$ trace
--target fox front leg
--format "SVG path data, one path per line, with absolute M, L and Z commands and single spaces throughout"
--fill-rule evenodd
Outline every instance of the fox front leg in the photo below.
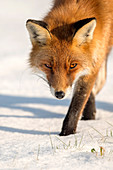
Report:
M 63 136 L 64 136 L 76 133 L 77 124 L 80 117 L 82 113 L 86 103 L 88 99 L 92 89 L 93 85 L 93 83 L 89 81 L 84 81 L 84 78 L 82 78 L 78 81 L 76 89 L 73 96 L 69 109 L 63 123 L 62 130 L 60 134 L 58 135 Z
M 85 106 L 83 113 L 82 119 L 80 120 L 94 120 L 95 118 L 96 112 L 95 99 L 95 94 L 94 96 L 93 92 L 91 92 L 90 96 Z

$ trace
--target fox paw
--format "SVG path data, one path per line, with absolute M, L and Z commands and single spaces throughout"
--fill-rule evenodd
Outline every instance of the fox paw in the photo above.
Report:
M 75 134 L 77 132 L 73 130 L 62 130 L 60 134 L 58 135 L 61 136 L 69 136 L 67 135 Z

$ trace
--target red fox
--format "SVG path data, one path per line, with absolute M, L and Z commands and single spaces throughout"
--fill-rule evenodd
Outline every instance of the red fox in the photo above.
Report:
M 83 120 L 95 119 L 96 108 L 95 107 L 95 95 L 100 91 L 103 86 L 105 82 L 106 78 L 107 57 L 113 44 L 113 0 L 54 0 L 53 6 L 49 13 L 44 17 L 43 21 L 31 20 L 32 19 L 27 20 L 26 24 L 30 37 L 32 44 L 32 50 L 30 54 L 30 60 L 29 58 L 30 65 L 35 71 L 43 74 L 45 79 L 49 85 L 52 93 L 55 97 L 59 99 L 63 99 L 67 94 L 70 88 L 74 85 L 73 95 L 71 103 L 68 111 L 63 123 L 62 129 L 60 135 L 64 136 L 67 135 L 76 133 L 77 124 L 79 119 L 82 117 Z

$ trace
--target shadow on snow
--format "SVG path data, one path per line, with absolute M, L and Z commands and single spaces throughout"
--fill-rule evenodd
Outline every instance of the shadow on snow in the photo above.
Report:
M 21 104 L 40 104 L 54 106 L 69 106 L 70 101 L 68 100 L 70 99 L 60 100 L 50 98 L 46 98 L 30 97 L 16 96 L 4 95 L 0 95 L 0 107 L 8 108 L 12 109 L 16 109 L 23 110 L 23 111 L 30 112 L 34 114 L 32 117 L 28 116 L 29 117 L 25 116 L 23 117 L 30 118 L 63 118 L 65 113 L 64 114 L 60 114 L 53 111 L 55 110 L 50 111 L 46 111 L 43 107 L 43 109 L 39 109 L 37 105 L 37 108 L 33 108 L 25 106 L 21 106 Z M 113 103 L 111 103 L 100 101 L 96 101 L 96 105 L 97 109 L 100 109 L 105 110 L 111 112 L 113 112 Z M 1 114 L 0 116 L 2 116 Z M 17 117 L 19 117 L 18 115 Z
M 53 111 L 55 110 L 49 111 L 48 111 L 43 108 L 44 109 L 39 109 L 37 105 L 37 108 L 33 108 L 25 106 L 21 106 L 21 104 L 40 104 L 56 106 L 68 106 L 70 101 L 68 99 L 64 100 L 60 100 L 60 101 L 55 99 L 47 98 L 41 98 L 33 97 L 35 98 L 29 97 L 16 96 L 4 95 L 0 95 L 0 107 L 2 107 L 12 109 L 17 109 L 22 110 L 26 112 L 30 112 L 34 115 L 30 116 L 26 115 L 27 116 L 15 115 L 4 115 L 0 114 L 0 117 L 9 117 L 26 118 L 63 118 L 64 116 L 64 114 L 60 114 Z M 45 131 L 28 130 L 20 129 L 9 127 L 0 126 L 0 130 L 9 132 L 18 133 L 30 134 L 37 135 L 47 135 L 50 133 Z M 96 106 L 98 109 L 107 110 L 105 111 L 113 112 L 113 104 L 111 103 L 110 103 L 99 101 L 96 102 Z M 58 134 L 57 132 L 53 132 L 50 134 Z
M 6 108 L 22 110 L 26 112 L 30 112 L 34 115 L 32 116 L 27 116 L 29 115 L 23 116 L 19 115 L 15 116 L 17 115 L 4 115 L 0 114 L 0 117 L 10 117 L 27 118 L 63 118 L 64 116 L 64 114 L 60 114 L 55 112 L 55 109 L 51 111 L 47 111 L 47 110 L 43 108 L 44 109 L 39 109 L 37 105 L 37 108 L 30 107 L 24 106 L 20 106 L 26 104 L 26 105 L 29 104 L 41 104 L 45 105 L 56 106 L 60 105 L 65 106 L 69 105 L 69 101 L 68 99 L 60 101 L 55 99 L 47 98 L 37 98 L 17 96 L 1 95 L 0 96 L 0 107 L 2 107 Z
M 27 113 L 22 116 L 23 115 L 4 115 L 1 113 L 0 112 L 0 117 L 9 117 L 26 118 L 59 118 L 63 118 L 64 116 L 64 114 L 60 114 L 55 112 L 55 110 L 49 111 L 47 111 L 43 106 L 43 109 L 39 109 L 37 105 L 37 108 L 29 107 L 27 107 L 27 103 L 28 104 L 40 104 L 54 106 L 58 106 L 62 105 L 65 106 L 69 105 L 69 99 L 60 101 L 54 99 L 48 98 L 37 98 L 17 96 L 4 95 L 0 95 L 0 107 L 12 109 L 22 110 L 26 112 L 31 112 L 32 114 L 31 116 L 27 115 Z M 49 135 L 49 132 L 47 131 L 29 130 L 21 129 L 10 127 L 0 126 L 0 130 L 3 131 L 15 133 L 27 134 L 40 135 Z M 51 134 L 58 134 L 58 132 L 51 132 Z M 26 106 L 21 106 L 25 104 Z
M 109 112 L 113 112 L 113 103 L 111 103 L 100 101 L 96 101 L 96 107 L 97 109 L 101 109 Z
M 14 128 L 10 127 L 0 126 L 0 130 L 3 131 L 15 133 L 27 134 L 38 135 L 44 135 L 55 134 L 53 135 L 60 133 L 58 132 L 50 132 L 50 133 L 46 131 L 42 131 L 32 130 L 27 130 Z

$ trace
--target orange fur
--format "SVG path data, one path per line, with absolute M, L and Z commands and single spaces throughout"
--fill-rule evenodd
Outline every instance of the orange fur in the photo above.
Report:
M 47 47 L 42 47 L 46 49 L 41 53 L 39 49 L 42 48 L 37 46 L 33 46 L 30 62 L 32 66 L 36 65 L 36 60 L 40 61 L 42 59 L 46 61 L 50 56 L 55 58 L 57 61 L 58 59 L 61 66 L 63 62 L 64 63 L 65 63 L 65 59 L 69 57 L 70 53 L 74 53 L 75 56 L 81 56 L 80 61 L 84 60 L 89 61 L 95 65 L 95 60 L 93 61 L 91 56 L 92 56 L 95 51 L 95 49 L 97 50 L 98 58 L 98 66 L 96 61 L 96 68 L 92 69 L 93 72 L 98 72 L 98 71 L 106 57 L 107 52 L 108 53 L 109 49 L 113 43 L 112 27 L 113 25 L 113 0 L 108 0 L 110 1 L 105 0 L 101 1 L 99 0 L 93 1 L 95 0 L 81 0 L 77 3 L 76 4 L 76 0 L 56 0 L 53 7 L 46 17 L 44 18 L 44 22 L 48 23 L 48 28 L 50 32 L 52 37 L 52 41 L 49 43 Z M 71 45 L 71 43 L 65 40 L 70 40 L 71 38 L 70 36 L 72 31 L 70 27 L 70 24 L 86 18 L 92 18 L 90 17 L 95 17 L 97 21 L 97 25 L 95 30 L 94 35 L 93 41 L 89 44 L 84 44 L 86 45 L 79 48 L 81 49 L 77 49 L 76 44 L 76 42 Z M 64 72 L 67 70 L 63 69 L 62 72 L 63 76 L 62 76 L 58 74 L 59 76 L 64 77 Z M 90 64 L 92 68 L 92 64 L 88 63 L 83 67 L 88 67 L 86 66 Z M 83 54 L 84 54 L 85 54 L 85 60 Z M 68 84 L 66 81 L 64 84 Z M 98 47 L 97 49 L 97 45 L 98 43 Z M 42 56 L 44 57 L 40 57 L 40 55 Z M 46 57 L 45 55 L 46 52 Z M 36 53 L 36 57 L 35 56 Z
M 94 94 L 98 93 L 102 87 L 105 81 L 106 75 L 106 64 L 103 64 L 107 59 L 110 49 L 113 44 L 113 36 L 112 32 L 113 24 L 113 0 L 65 0 L 54 0 L 54 4 L 52 8 L 48 14 L 44 18 L 42 22 L 38 21 L 28 20 L 27 27 L 30 33 L 31 40 L 33 45 L 32 51 L 30 55 L 30 64 L 32 68 L 37 68 L 45 73 L 48 82 L 51 87 L 57 92 L 62 91 L 66 93 L 67 88 L 72 86 L 75 79 L 78 82 L 75 90 L 75 94 L 79 92 L 79 78 L 81 77 L 82 80 L 87 87 L 86 92 L 79 115 L 83 113 L 82 112 L 94 86 Z M 72 69 L 70 69 L 75 64 L 78 66 Z M 79 28 L 77 27 L 83 22 L 84 24 Z M 101 71 L 105 74 L 102 78 L 101 76 Z M 76 126 L 73 128 L 76 129 Z M 103 65 L 103 69 L 101 68 Z M 102 80 L 99 82 L 98 80 Z

